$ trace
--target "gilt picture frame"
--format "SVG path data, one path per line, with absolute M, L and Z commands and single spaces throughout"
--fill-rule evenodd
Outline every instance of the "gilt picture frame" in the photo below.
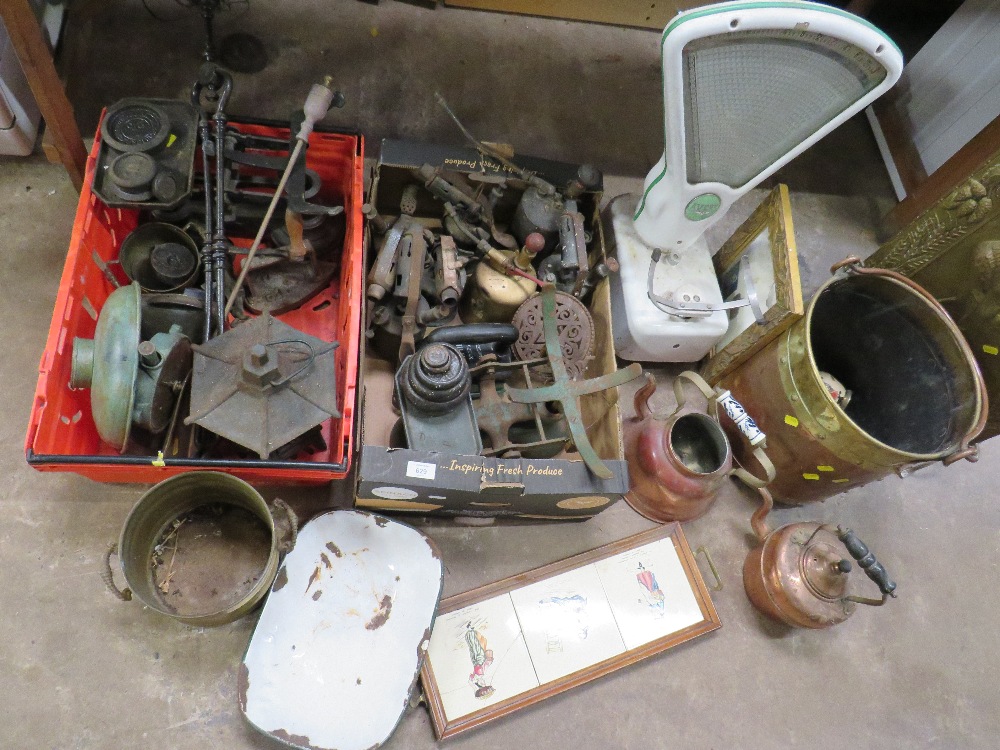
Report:
M 444 739 L 475 728 L 722 627 L 690 548 L 679 525 L 674 522 L 549 565 L 442 600 L 420 676 L 437 738 Z
M 789 194 L 787 185 L 779 184 L 769 193 L 748 218 L 723 245 L 714 257 L 714 267 L 726 300 L 745 293 L 741 279 L 743 272 L 742 263 L 745 257 L 753 278 L 766 277 L 766 281 L 757 284 L 755 294 L 763 315 L 763 322 L 758 322 L 748 306 L 730 312 L 730 329 L 706 359 L 701 369 L 702 375 L 712 386 L 754 355 L 804 314 L 804 308 Z

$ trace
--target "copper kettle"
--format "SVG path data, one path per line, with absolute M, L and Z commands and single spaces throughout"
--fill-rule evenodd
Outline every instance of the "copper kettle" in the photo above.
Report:
M 747 555 L 743 571 L 745 589 L 753 605 L 764 614 L 787 625 L 816 629 L 829 627 L 845 621 L 853 614 L 857 603 L 881 607 L 890 596 L 895 596 L 896 583 L 890 579 L 886 570 L 853 531 L 824 524 L 806 522 L 789 524 L 774 530 L 768 530 L 765 519 L 772 507 L 772 497 L 766 489 L 759 488 L 763 503 L 752 517 L 751 524 L 760 544 Z M 849 594 L 849 581 L 853 564 L 852 557 L 881 591 L 881 599 L 865 598 Z
M 678 407 L 669 416 L 652 413 L 648 401 L 657 388 L 655 379 L 647 372 L 645 385 L 636 392 L 634 401 L 636 416 L 623 423 L 625 454 L 629 467 L 630 487 L 625 500 L 641 515 L 657 522 L 693 520 L 707 511 L 726 477 L 734 474 L 753 487 L 762 487 L 774 477 L 773 467 L 763 452 L 765 436 L 728 391 L 716 391 L 695 372 L 684 371 L 673 382 Z M 768 473 L 765 481 L 734 465 L 730 444 L 718 420 L 719 405 L 739 427 L 754 448 L 754 454 Z M 709 415 L 687 405 L 683 381 L 693 383 L 708 399 Z

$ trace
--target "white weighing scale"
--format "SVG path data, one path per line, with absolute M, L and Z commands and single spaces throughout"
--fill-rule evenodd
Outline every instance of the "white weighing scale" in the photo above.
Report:
M 837 8 L 796 0 L 784 2 L 726 2 L 680 14 L 665 29 L 661 39 L 666 153 L 647 175 L 642 195 L 620 195 L 608 208 L 620 272 L 610 278 L 613 330 L 617 354 L 628 361 L 695 362 L 709 353 L 730 328 L 730 312 L 768 294 L 767 290 L 749 290 L 748 298 L 724 301 L 703 234 L 738 198 L 890 88 L 902 73 L 903 57 L 891 39 L 869 23 Z M 759 320 L 763 313 L 754 301 L 754 316 Z M 749 267 L 742 272 L 748 282 L 751 276 Z

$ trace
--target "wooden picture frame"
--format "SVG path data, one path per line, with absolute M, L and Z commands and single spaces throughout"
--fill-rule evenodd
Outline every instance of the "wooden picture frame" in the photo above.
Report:
M 729 299 L 738 287 L 741 262 L 744 256 L 754 252 L 761 252 L 757 244 L 766 238 L 773 275 L 773 301 L 769 305 L 764 301 L 772 295 L 771 287 L 758 291 L 764 315 L 764 323 L 758 323 L 748 307 L 740 308 L 732 314 L 730 331 L 709 355 L 700 372 L 710 384 L 714 385 L 765 346 L 804 314 L 804 309 L 788 187 L 780 183 L 770 192 L 749 217 L 723 245 L 714 258 L 715 269 L 721 285 L 724 299 Z M 748 326 L 737 332 L 732 328 L 748 322 Z
M 437 738 L 444 739 L 459 734 L 715 630 L 722 626 L 680 525 L 673 522 L 581 554 L 441 601 L 421 677 Z

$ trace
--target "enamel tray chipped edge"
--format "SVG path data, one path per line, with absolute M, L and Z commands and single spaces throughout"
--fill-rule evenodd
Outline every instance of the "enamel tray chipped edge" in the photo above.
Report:
M 289 746 L 311 750 L 368 750 L 384 743 L 397 727 L 418 680 L 443 584 L 443 568 L 438 549 L 425 534 L 407 525 L 364 511 L 336 510 L 319 515 L 301 528 L 295 547 L 283 560 L 240 667 L 238 687 L 240 710 L 253 727 Z

